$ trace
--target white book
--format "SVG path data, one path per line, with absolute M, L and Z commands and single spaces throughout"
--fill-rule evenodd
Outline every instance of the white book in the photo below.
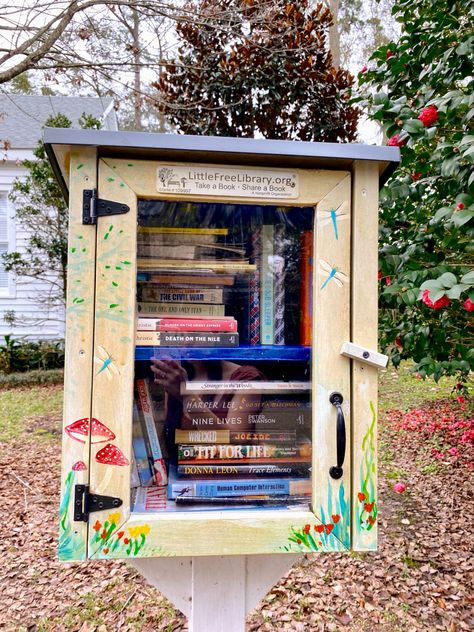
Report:
M 288 382 L 270 381 L 227 381 L 187 381 L 181 384 L 181 395 L 201 393 L 217 393 L 221 392 L 230 393 L 234 393 L 243 391 L 269 394 L 302 392 L 309 391 L 311 387 L 311 382 L 295 381 Z
M 273 258 L 274 250 L 274 226 L 265 224 L 262 227 L 262 252 L 261 275 L 260 300 L 260 336 L 262 345 L 274 345 L 274 284 L 273 271 L 270 264 Z

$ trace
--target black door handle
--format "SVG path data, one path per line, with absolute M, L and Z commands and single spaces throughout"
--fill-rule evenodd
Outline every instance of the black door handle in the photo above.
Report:
M 346 444 L 346 433 L 344 413 L 342 409 L 343 397 L 341 393 L 337 392 L 332 392 L 329 398 L 330 403 L 337 408 L 336 434 L 337 456 L 337 466 L 330 467 L 329 472 L 330 476 L 334 479 L 338 479 L 342 477 L 343 473 L 343 465 L 345 456 Z

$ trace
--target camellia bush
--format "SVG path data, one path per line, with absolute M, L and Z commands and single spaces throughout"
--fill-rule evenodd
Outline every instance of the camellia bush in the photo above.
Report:
M 401 40 L 380 47 L 359 74 L 359 85 L 372 118 L 381 124 L 388 139 L 387 144 L 401 147 L 401 163 L 381 194 L 380 272 L 380 320 L 382 345 L 396 366 L 403 358 L 415 360 L 415 370 L 423 377 L 432 376 L 437 380 L 444 374 L 458 376 L 457 389 L 462 390 L 474 365 L 473 333 L 474 309 L 474 102 L 473 83 L 474 35 L 472 25 L 474 0 L 418 0 L 398 0 L 393 9 L 394 16 L 401 24 Z

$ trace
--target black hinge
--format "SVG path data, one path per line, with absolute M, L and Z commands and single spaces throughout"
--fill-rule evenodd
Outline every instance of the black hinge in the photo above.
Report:
M 98 217 L 103 217 L 112 215 L 123 214 L 130 210 L 129 206 L 125 204 L 103 199 L 97 197 L 97 189 L 85 189 L 83 192 L 83 224 L 96 224 Z
M 122 505 L 123 503 L 122 499 L 114 497 L 89 493 L 89 485 L 77 485 L 75 485 L 74 508 L 74 521 L 83 521 L 87 523 L 90 513 L 98 511 L 116 508 Z

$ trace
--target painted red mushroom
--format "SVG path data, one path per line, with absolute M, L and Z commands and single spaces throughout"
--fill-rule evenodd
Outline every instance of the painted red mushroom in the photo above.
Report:
M 80 461 L 75 462 L 71 469 L 74 471 L 83 471 L 87 469 L 86 465 L 83 461 L 79 460 Z
M 129 465 L 129 461 L 118 447 L 109 443 L 102 448 L 97 453 L 95 457 L 96 461 L 103 464 L 121 466 Z
M 96 418 L 92 418 L 91 423 L 89 424 L 89 418 L 82 418 L 67 426 L 65 429 L 66 434 L 78 442 L 85 443 L 86 439 L 89 435 L 89 427 L 90 424 L 91 443 L 100 443 L 115 439 L 115 434 L 106 426 Z

